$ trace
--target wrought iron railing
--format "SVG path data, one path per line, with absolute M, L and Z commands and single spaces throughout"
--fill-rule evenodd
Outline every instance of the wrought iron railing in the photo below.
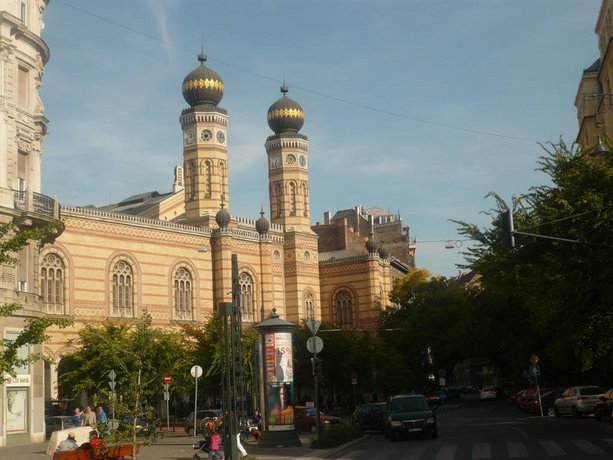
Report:
M 8 198 L 12 193 L 13 199 L 13 204 L 14 208 L 26 212 L 30 212 L 51 217 L 58 217 L 59 206 L 56 206 L 56 200 L 48 196 L 34 192 L 23 191 L 4 189 L 0 189 L 1 194 Z

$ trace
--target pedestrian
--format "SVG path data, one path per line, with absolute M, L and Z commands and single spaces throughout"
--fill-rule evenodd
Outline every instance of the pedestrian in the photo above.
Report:
M 91 406 L 87 405 L 83 413 L 84 417 L 84 425 L 82 426 L 89 426 L 93 428 L 96 428 L 97 424 L 96 423 L 96 415 L 93 411 Z
M 84 426 L 84 415 L 79 406 L 74 409 L 74 415 L 71 416 L 73 427 L 79 427 Z
M 214 430 L 210 437 L 209 442 L 209 460 L 215 460 L 224 457 L 220 452 L 221 437 L 218 431 Z
M 56 451 L 60 452 L 65 451 L 70 451 L 77 450 L 79 447 L 77 443 L 75 438 L 76 436 L 74 432 L 69 432 L 67 437 L 68 438 L 60 442 L 56 449 Z
M 96 416 L 95 414 L 97 424 L 105 424 L 109 421 L 107 415 L 102 406 L 101 407 L 100 405 L 96 407 Z

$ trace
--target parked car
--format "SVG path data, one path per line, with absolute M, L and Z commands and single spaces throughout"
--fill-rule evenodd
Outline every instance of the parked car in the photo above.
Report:
M 575 386 L 566 389 L 558 399 L 554 403 L 554 414 L 557 418 L 562 415 L 572 415 L 576 417 L 583 415 L 592 413 L 595 404 L 604 393 L 604 389 L 597 386 Z
M 156 432 L 155 425 L 155 420 L 149 418 L 141 417 L 136 417 L 136 426 L 135 428 L 137 436 L 150 436 Z M 120 415 L 117 417 L 118 423 L 118 429 L 121 431 L 126 431 L 131 432 L 134 428 L 134 420 L 131 416 L 127 415 Z
M 554 416 L 554 410 L 553 406 L 555 401 L 560 398 L 564 391 L 564 389 L 542 389 L 540 398 L 543 412 L 543 415 Z M 540 412 L 538 395 L 535 391 L 522 405 L 523 410 L 527 412 L 540 415 Z
M 352 420 L 359 425 L 364 430 L 378 430 L 383 431 L 385 425 L 386 403 L 369 403 L 358 406 L 352 415 Z
M 429 391 L 431 392 L 424 393 L 424 396 L 428 402 L 431 406 L 438 406 L 444 404 L 447 398 L 447 395 L 445 391 Z
M 512 395 L 509 399 L 516 407 L 520 407 L 522 399 L 525 398 L 525 395 L 528 390 L 529 389 L 524 389 L 519 391 Z
M 51 433 L 55 431 L 71 428 L 73 426 L 71 416 L 51 416 L 45 418 L 45 423 L 46 437 L 48 440 L 51 436 Z
M 209 421 L 213 421 L 216 424 L 221 424 L 222 420 L 222 410 L 212 410 L 201 410 L 197 411 L 197 418 L 196 422 L 198 427 L 197 433 L 204 434 L 204 429 Z M 194 436 L 194 412 L 192 411 L 186 418 L 184 422 L 184 429 L 186 433 L 190 436 Z
M 613 420 L 613 388 L 611 388 L 599 398 L 599 400 L 595 403 L 593 408 L 596 420 L 610 419 Z
M 497 397 L 497 392 L 495 388 L 493 387 L 485 387 L 480 390 L 479 398 L 482 400 L 496 399 Z
M 425 435 L 434 438 L 438 437 L 437 420 L 433 410 L 428 403 L 423 395 L 415 394 L 399 395 L 391 397 L 387 406 L 385 429 L 385 437 L 391 441 L 395 441 L 401 436 L 417 434 Z
M 314 432 L 317 425 L 317 411 L 315 407 L 295 406 L 294 411 L 294 420 L 297 431 L 310 431 Z M 341 422 L 340 418 L 333 416 L 329 416 L 320 411 L 319 415 L 320 427 L 323 428 L 333 424 L 337 424 Z

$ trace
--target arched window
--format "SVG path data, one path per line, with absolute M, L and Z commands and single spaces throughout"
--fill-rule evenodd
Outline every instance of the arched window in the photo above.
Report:
M 63 260 L 54 253 L 49 253 L 43 259 L 41 265 L 41 297 L 48 314 L 64 314 L 64 274 L 65 270 Z
M 314 310 L 314 300 L 313 295 L 311 292 L 307 292 L 304 297 L 304 305 L 306 317 L 307 320 L 313 320 L 315 319 Z
M 212 195 L 212 191 L 211 193 L 212 188 L 211 184 L 212 178 L 212 165 L 210 161 L 206 160 L 204 164 L 204 178 L 205 182 L 204 187 L 204 197 L 209 199 Z
M 276 206 L 277 215 L 278 217 L 282 216 L 283 210 L 283 196 L 282 185 L 280 181 L 275 184 Z
M 288 186 L 289 190 L 288 189 L 289 193 L 290 206 L 289 211 L 290 209 L 290 215 L 296 215 L 296 184 L 293 182 L 289 182 Z
M 225 200 L 226 192 L 226 172 L 225 165 L 221 160 L 218 164 L 220 183 L 221 202 Z
M 254 286 L 252 277 L 248 273 L 244 272 L 239 275 L 240 297 L 240 304 L 242 321 L 249 322 L 254 322 L 254 309 L 253 300 Z
M 185 268 L 181 267 L 176 272 L 174 278 L 175 313 L 175 318 L 181 320 L 193 320 L 193 285 L 191 273 Z
M 353 324 L 353 296 L 348 290 L 344 289 L 337 292 L 334 299 L 336 318 L 336 326 L 343 328 L 350 328 Z
M 133 271 L 130 265 L 125 261 L 121 260 L 116 263 L 111 270 L 112 288 L 112 316 L 121 317 L 134 317 Z
M 306 182 L 302 182 L 302 186 L 303 204 L 303 214 L 305 217 L 309 215 L 309 211 L 308 190 L 308 186 Z
M 196 164 L 194 160 L 188 161 L 187 168 L 188 180 L 187 187 L 188 197 L 192 200 L 196 198 L 196 191 L 197 171 Z

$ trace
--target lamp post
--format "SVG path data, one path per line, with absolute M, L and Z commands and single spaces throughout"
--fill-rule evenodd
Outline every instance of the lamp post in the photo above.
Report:
M 203 374 L 203 368 L 198 365 L 196 365 L 191 368 L 191 374 L 195 379 L 195 392 L 194 415 L 194 437 L 198 436 L 197 435 L 197 408 L 198 382 L 198 378 Z

